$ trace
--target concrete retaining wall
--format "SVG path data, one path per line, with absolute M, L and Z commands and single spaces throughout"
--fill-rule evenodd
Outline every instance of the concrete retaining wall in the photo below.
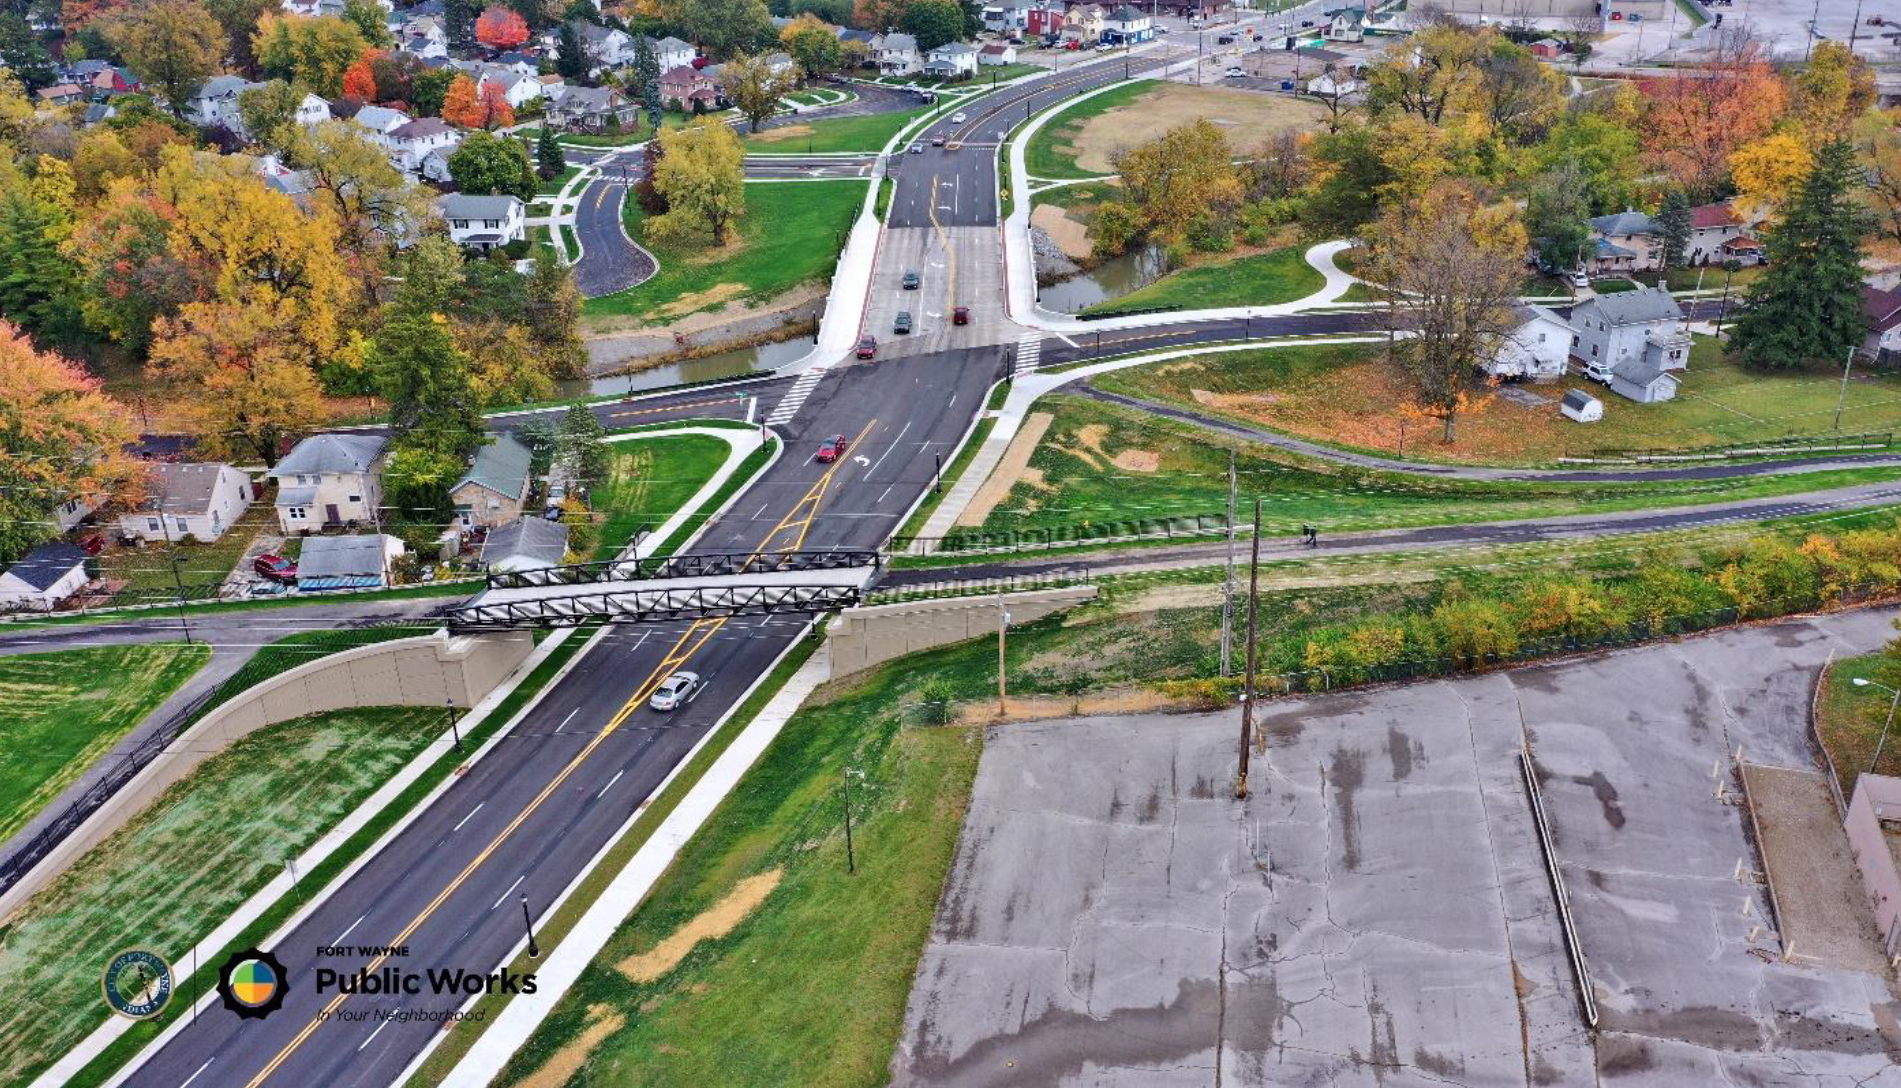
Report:
M 1901 777 L 1864 773 L 1858 775 L 1844 827 L 1872 909 L 1885 954 L 1892 957 L 1901 951 L 1901 872 L 1897 871 L 1895 855 L 1881 826 L 1881 820 L 1901 820 Z
M 998 628 L 998 596 L 977 596 L 926 600 L 846 609 L 827 627 L 831 677 L 845 676 L 908 654 L 978 637 L 994 636 Z M 1006 594 L 1001 598 L 1014 626 L 1040 619 L 1057 611 L 1094 599 L 1098 592 L 1095 586 L 1077 586 Z
M 237 740 L 262 727 L 314 713 L 362 707 L 400 705 L 468 708 L 489 692 L 533 651 L 533 640 L 529 632 L 457 637 L 439 633 L 349 649 L 302 665 L 262 683 L 210 711 L 177 739 L 0 899 L 0 919 L 4 919 L 91 848 L 104 841 L 172 785 Z

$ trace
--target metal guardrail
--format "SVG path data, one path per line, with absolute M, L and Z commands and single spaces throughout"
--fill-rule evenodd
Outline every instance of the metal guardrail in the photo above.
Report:
M 1183 307 L 1179 304 L 1163 304 L 1154 306 L 1126 309 L 1109 312 L 1072 315 L 1078 320 L 1087 322 L 1112 318 L 1174 312 L 1180 311 Z
M 869 592 L 864 597 L 863 604 L 869 606 L 941 599 L 951 599 L 1088 585 L 1094 584 L 1094 576 L 1090 567 L 1077 568 L 995 578 L 949 579 L 925 583 L 911 584 Z
M 485 583 L 489 589 L 513 589 L 635 581 L 656 581 L 681 578 L 730 576 L 751 573 L 782 573 L 878 567 L 881 563 L 880 553 L 870 550 L 842 551 L 795 551 L 752 553 L 694 553 L 657 557 L 613 560 L 507 572 L 489 572 Z
M 783 613 L 800 614 L 820 613 L 857 605 L 862 595 L 858 585 L 728 585 L 687 589 L 643 588 L 584 593 L 556 597 L 472 603 L 447 610 L 445 617 L 451 632 L 494 631 L 539 627 L 568 627 L 596 621 L 615 623 L 654 623 Z
M 1574 925 L 1564 879 L 1556 857 L 1534 763 L 1528 748 L 1520 748 L 1519 759 L 1534 821 L 1579 994 L 1581 1010 L 1585 1022 L 1594 1029 L 1599 1025 L 1599 1014 L 1589 972 Z

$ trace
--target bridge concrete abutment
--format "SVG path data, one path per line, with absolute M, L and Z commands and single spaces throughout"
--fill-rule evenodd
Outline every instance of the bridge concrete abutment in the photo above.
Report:
M 849 608 L 841 611 L 828 627 L 826 649 L 829 656 L 831 678 L 846 676 L 908 654 L 980 637 L 994 637 L 998 628 L 1000 603 L 1014 627 L 1094 599 L 1098 590 L 1093 584 L 1008 593 L 1001 595 L 953 597 Z

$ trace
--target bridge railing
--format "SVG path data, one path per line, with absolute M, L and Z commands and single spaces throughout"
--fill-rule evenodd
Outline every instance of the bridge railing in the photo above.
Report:
M 616 623 L 655 623 L 781 613 L 796 614 L 822 613 L 859 604 L 862 588 L 855 583 L 800 585 L 715 585 L 673 590 L 662 585 L 575 593 L 558 596 L 475 601 L 446 611 L 444 619 L 452 632 L 574 626 L 593 621 Z
M 640 559 L 630 558 L 515 571 L 489 572 L 486 583 L 488 589 L 515 589 L 704 577 L 721 577 L 742 574 L 781 573 L 878 567 L 882 558 L 876 550 L 835 551 L 788 551 L 753 553 L 695 553 Z

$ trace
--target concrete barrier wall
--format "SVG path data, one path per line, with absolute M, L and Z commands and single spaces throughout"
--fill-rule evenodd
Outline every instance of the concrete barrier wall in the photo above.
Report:
M 171 786 L 237 740 L 262 727 L 309 714 L 362 707 L 400 705 L 445 707 L 451 702 L 463 711 L 482 698 L 526 658 L 535 645 L 529 632 L 453 637 L 442 632 L 349 649 L 299 666 L 255 686 L 209 712 L 170 745 L 0 899 L 0 919 L 4 919 L 90 849 L 117 831 Z
M 829 625 L 827 645 L 833 678 L 845 676 L 908 654 L 978 637 L 994 637 L 998 627 L 998 596 L 979 596 L 926 600 L 846 609 Z M 1003 608 L 1010 613 L 1012 626 L 1030 622 L 1096 598 L 1095 586 L 1076 586 L 1005 594 L 1002 598 Z
M 1858 775 L 1844 826 L 1873 911 L 1884 949 L 1891 958 L 1896 955 L 1901 944 L 1901 873 L 1897 873 L 1896 860 L 1881 826 L 1881 820 L 1901 820 L 1901 778 L 1865 773 Z

